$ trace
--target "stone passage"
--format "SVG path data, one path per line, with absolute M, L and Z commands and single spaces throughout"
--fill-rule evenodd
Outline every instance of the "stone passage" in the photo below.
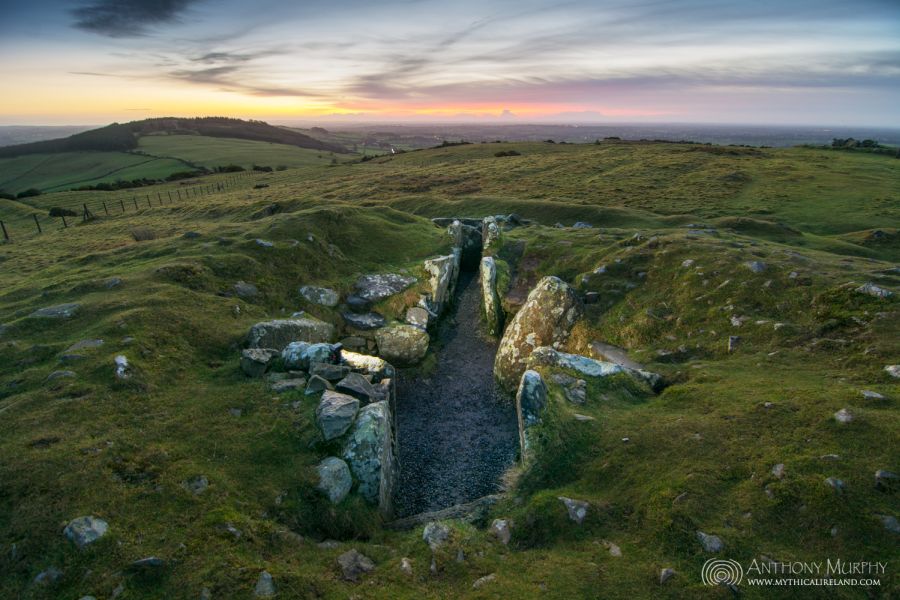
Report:
M 515 407 L 494 388 L 493 365 L 498 344 L 482 331 L 480 314 L 482 299 L 476 271 L 464 271 L 459 275 L 456 303 L 439 325 L 435 334 L 437 366 L 429 376 L 412 377 L 401 372 L 397 384 L 397 429 L 400 469 L 394 500 L 395 515 L 400 517 L 444 508 L 496 492 L 500 476 L 515 460 L 518 448 L 518 431 Z

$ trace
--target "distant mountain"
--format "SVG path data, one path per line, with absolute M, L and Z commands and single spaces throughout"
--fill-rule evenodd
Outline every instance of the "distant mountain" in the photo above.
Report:
M 96 128 L 96 125 L 33 126 L 29 125 L 11 125 L 7 126 L 0 126 L 0 147 L 20 144 L 24 144 L 53 139 L 68 136 L 92 129 Z
M 224 138 L 233 138 L 290 145 L 308 149 L 339 153 L 349 153 L 347 149 L 337 144 L 321 141 L 296 131 L 270 125 L 261 121 L 250 121 L 221 117 L 187 118 L 166 117 L 149 119 L 122 124 L 117 123 L 62 138 L 10 146 L 0 147 L 0 157 L 10 157 L 31 154 L 82 151 L 126 151 L 136 149 L 141 135 L 197 135 Z

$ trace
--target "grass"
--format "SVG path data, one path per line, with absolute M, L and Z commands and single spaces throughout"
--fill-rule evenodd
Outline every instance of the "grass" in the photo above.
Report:
M 875 515 L 900 513 L 897 496 L 874 489 L 875 469 L 900 469 L 900 386 L 882 370 L 900 357 L 898 301 L 859 295 L 852 289 L 866 280 L 900 292 L 891 224 L 900 221 L 900 162 L 884 157 L 809 150 L 749 150 L 669 144 L 612 143 L 600 145 L 501 144 L 523 155 L 496 159 L 497 143 L 416 152 L 335 167 L 311 166 L 245 178 L 220 193 L 44 232 L 1 246 L 0 366 L 0 543 L 17 551 L 0 553 L 0 597 L 38 598 L 108 597 L 122 583 L 127 598 L 197 597 L 204 586 L 216 597 L 249 597 L 261 569 L 273 573 L 280 596 L 294 598 L 532 598 L 726 598 L 732 592 L 703 586 L 698 576 L 706 555 L 694 538 L 697 529 L 720 536 L 727 546 L 722 556 L 745 562 L 763 555 L 783 560 L 890 560 L 878 597 L 898 594 L 896 536 L 886 531 Z M 537 223 L 503 233 L 504 290 L 518 278 L 558 274 L 580 290 L 602 294 L 573 332 L 566 350 L 587 354 L 593 339 L 617 344 L 672 383 L 659 396 L 590 384 L 586 405 L 570 405 L 553 383 L 541 451 L 531 469 L 509 475 L 514 487 L 491 515 L 514 520 L 512 544 L 503 548 L 481 527 L 455 523 L 450 544 L 438 551 L 435 575 L 421 533 L 384 530 L 376 514 L 353 499 L 333 508 L 314 492 L 313 465 L 322 457 L 313 419 L 315 399 L 275 394 L 238 371 L 239 346 L 252 323 L 305 309 L 339 325 L 337 310 L 310 306 L 296 292 L 302 284 L 328 285 L 346 293 L 360 272 L 405 270 L 421 274 L 421 260 L 447 252 L 449 242 L 428 217 L 516 212 Z M 110 535 L 81 553 L 60 535 L 66 520 L 92 513 L 110 521 Z M 341 582 L 334 558 L 353 546 L 376 561 L 377 569 L 357 585 Z M 80 204 L 89 192 L 50 193 L 2 209 L 10 213 Z M 27 317 L 36 307 L 79 301 L 83 310 L 71 320 L 47 322 Z M 822 598 L 821 588 L 765 589 L 741 586 L 746 598 Z M 139 578 L 124 571 L 131 561 L 153 554 L 169 564 L 160 578 Z M 567 520 L 559 495 L 588 500 L 592 508 L 581 528 Z M 95 337 L 106 341 L 76 362 L 60 362 L 70 344 Z M 127 354 L 136 374 L 126 385 L 114 379 L 113 356 Z M 51 564 L 65 573 L 58 585 L 43 590 L 30 581 Z M 185 478 L 206 474 L 211 488 L 198 497 L 181 488 Z M 256 284 L 261 294 L 250 300 L 228 295 L 239 279 Z M 841 427 L 830 416 L 846 406 L 857 418 Z M 864 589 L 829 589 L 833 598 L 865 597 Z M 847 482 L 840 496 L 822 482 L 831 475 Z M 759 275 L 742 266 L 749 260 L 764 260 L 768 269 Z M 663 566 L 678 572 L 665 587 L 657 583 Z M 594 229 L 555 228 L 578 220 L 592 222 Z M 725 350 L 729 334 L 743 338 L 736 353 Z M 387 300 L 379 308 L 394 317 L 404 308 Z M 73 369 L 76 377 L 46 380 L 57 369 Z M 473 591 L 472 582 L 491 572 L 497 579 Z M 157 238 L 136 242 L 131 231 L 150 230 Z M 399 570 L 402 556 L 412 559 L 412 577 Z M 342 542 L 335 550 L 315 545 L 327 537 Z M 618 544 L 624 556 L 612 557 L 602 542 Z M 864 399 L 862 389 L 882 392 L 884 400 Z M 776 463 L 786 464 L 783 480 L 770 475 Z M 275 242 L 272 249 L 255 244 L 256 237 Z M 597 420 L 576 422 L 576 412 Z
M 154 156 L 169 157 L 209 168 L 230 165 L 238 165 L 248 168 L 257 165 L 276 167 L 283 166 L 291 168 L 305 166 L 330 164 L 332 158 L 346 161 L 345 157 L 322 151 L 306 149 L 288 145 L 248 140 L 189 135 L 151 135 L 142 137 L 139 141 L 139 151 Z

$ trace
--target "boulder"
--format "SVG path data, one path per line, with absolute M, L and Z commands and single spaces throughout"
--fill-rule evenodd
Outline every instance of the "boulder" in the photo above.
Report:
M 348 327 L 362 331 L 374 330 L 383 327 L 386 323 L 386 319 L 380 314 L 376 312 L 359 313 L 355 312 L 342 312 L 341 316 Z
M 426 524 L 423 531 L 423 539 L 432 551 L 436 550 L 446 543 L 449 539 L 450 535 L 450 529 L 445 524 L 433 521 Z
M 408 324 L 418 327 L 422 329 L 427 329 L 431 317 L 431 313 L 423 307 L 417 306 L 415 307 L 411 307 L 407 310 L 405 319 Z
M 439 316 L 450 303 L 456 284 L 460 267 L 461 250 L 455 250 L 452 254 L 424 261 L 425 272 L 429 273 L 430 300 L 428 307 L 431 313 Z
M 329 390 L 325 390 L 316 411 L 317 424 L 326 441 L 339 437 L 348 431 L 356 418 L 359 411 L 359 400 L 353 397 Z
M 372 377 L 372 381 L 377 383 L 383 379 L 395 377 L 395 371 L 392 365 L 380 357 L 367 355 L 348 351 L 342 351 L 342 362 L 349 366 L 353 370 Z
M 533 351 L 527 362 L 529 369 L 538 366 L 554 366 L 573 370 L 587 377 L 602 378 L 620 373 L 624 373 L 646 384 L 655 391 L 659 391 L 664 385 L 662 378 L 659 374 L 643 370 L 629 368 L 622 365 L 597 360 L 584 356 L 561 352 L 549 347 L 540 347 Z
M 856 288 L 855 292 L 878 298 L 887 298 L 893 295 L 891 291 L 880 287 L 870 282 L 868 282 Z
M 502 320 L 503 314 L 501 309 L 500 298 L 497 289 L 497 269 L 494 257 L 485 257 L 481 259 L 480 268 L 480 277 L 482 292 L 483 308 L 487 330 L 490 335 L 499 335 L 502 331 Z
M 299 318 L 272 320 L 255 324 L 251 329 L 248 336 L 248 346 L 252 348 L 273 348 L 280 351 L 292 342 L 300 340 L 312 343 L 329 342 L 335 337 L 335 329 L 333 325 L 313 318 L 304 317 Z
M 356 295 L 365 300 L 374 303 L 398 293 L 404 290 L 417 281 L 415 277 L 396 274 L 367 274 L 360 277 L 355 284 L 356 291 Z
M 75 316 L 81 310 L 81 305 L 77 303 L 67 303 L 38 309 L 32 312 L 29 316 L 33 318 L 68 319 Z
M 259 378 L 263 376 L 270 367 L 271 363 L 279 354 L 277 350 L 269 348 L 251 348 L 242 350 L 240 364 L 241 370 L 249 377 Z
M 507 328 L 497 351 L 494 367 L 494 374 L 502 386 L 508 390 L 514 387 L 525 370 L 527 360 L 533 350 L 540 346 L 559 346 L 567 340 L 571 328 L 582 313 L 583 307 L 580 301 L 571 288 L 559 278 L 550 276 L 543 278 L 529 294 L 528 298 Z
M 378 352 L 380 356 L 389 362 L 404 366 L 416 364 L 422 360 L 427 353 L 429 338 L 428 333 L 415 326 L 403 324 L 396 324 L 376 331 L 375 336 L 378 347 Z
M 108 530 L 108 523 L 102 519 L 92 516 L 83 516 L 72 520 L 68 523 L 63 532 L 66 538 L 73 542 L 79 548 L 83 548 L 104 536 Z
M 389 514 L 391 510 L 391 500 L 395 476 L 391 426 L 392 420 L 388 403 L 383 401 L 370 404 L 361 409 L 355 424 L 344 445 L 343 458 L 349 465 L 352 472 L 358 482 L 358 492 L 368 503 L 377 504 L 384 514 Z
M 338 364 L 341 359 L 341 346 L 325 343 L 316 343 L 312 344 L 305 342 L 299 341 L 288 344 L 281 353 L 285 368 L 291 370 L 309 370 L 313 363 L 325 363 Z
M 368 379 L 359 373 L 351 372 L 337 383 L 335 387 L 336 391 L 355 397 L 364 405 L 375 401 L 376 391 Z
M 349 493 L 353 483 L 351 474 L 347 463 L 339 458 L 335 457 L 329 457 L 324 459 L 318 464 L 317 469 L 319 480 L 317 489 L 322 492 L 328 497 L 332 504 L 339 504 Z
M 330 288 L 310 286 L 303 286 L 299 288 L 299 293 L 303 298 L 312 303 L 328 307 L 336 307 L 340 299 L 338 292 Z
M 305 390 L 305 395 L 310 395 L 322 392 L 328 390 L 334 390 L 333 385 L 327 380 L 317 375 L 312 375 L 308 381 Z
M 565 507 L 567 511 L 569 519 L 580 525 L 582 524 L 588 513 L 589 503 L 587 502 L 566 497 L 558 497 Z
M 375 566 L 372 560 L 361 554 L 356 549 L 352 549 L 338 557 L 337 561 L 341 569 L 343 579 L 354 582 L 358 581 L 360 576 L 373 570 Z
M 233 293 L 237 296 L 244 299 L 248 299 L 256 297 L 258 294 L 258 288 L 253 284 L 242 281 L 238 281 L 232 288 Z

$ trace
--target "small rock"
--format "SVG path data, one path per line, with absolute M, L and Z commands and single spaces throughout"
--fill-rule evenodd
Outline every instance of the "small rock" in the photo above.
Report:
M 724 544 L 718 536 L 707 534 L 699 530 L 696 535 L 701 544 L 706 551 L 714 553 L 721 552 L 724 548 Z
M 577 229 L 588 229 L 593 227 L 590 223 L 579 221 L 573 224 L 572 228 Z
M 330 288 L 310 286 L 301 286 L 299 290 L 300 295 L 308 301 L 322 306 L 331 307 L 337 306 L 340 299 L 338 292 Z
M 588 513 L 589 503 L 582 501 L 573 499 L 566 497 L 557 497 L 564 505 L 568 513 L 569 519 L 581 525 Z
M 82 350 L 99 348 L 104 345 L 104 340 L 100 339 L 86 339 L 78 342 L 70 346 L 65 352 L 68 353 L 74 353 Z
M 257 245 L 261 247 L 267 248 L 271 248 L 275 246 L 273 242 L 257 238 L 257 239 L 254 240 Z
M 313 375 L 309 379 L 306 386 L 305 393 L 307 395 L 311 395 L 328 390 L 333 390 L 333 385 L 324 378 L 317 375 Z
M 896 534 L 900 534 L 900 523 L 896 517 L 888 515 L 881 515 L 880 518 L 883 524 L 885 529 L 890 532 Z
M 425 329 L 428 327 L 430 316 L 429 312 L 422 307 L 416 306 L 408 309 L 406 313 L 406 322 L 411 325 Z
M 65 528 L 63 532 L 66 538 L 75 543 L 78 548 L 83 548 L 104 536 L 108 530 L 108 523 L 102 519 L 92 516 L 83 516 L 72 520 Z
M 825 483 L 834 489 L 838 493 L 842 493 L 845 489 L 845 483 L 840 479 L 833 477 L 829 477 L 825 479 Z
M 900 477 L 895 473 L 885 470 L 879 470 L 875 471 L 875 487 L 882 491 L 890 491 L 900 486 Z
M 241 370 L 249 377 L 261 377 L 270 367 L 273 361 L 279 354 L 277 350 L 266 348 L 251 348 L 242 350 L 240 364 Z
M 412 570 L 412 566 L 411 562 L 409 558 L 405 557 L 401 559 L 400 570 L 405 574 L 411 576 L 413 572 Z
M 114 360 L 116 368 L 115 373 L 116 377 L 120 379 L 127 379 L 130 375 L 130 367 L 129 362 L 126 356 L 122 355 L 117 355 Z
M 735 351 L 739 345 L 741 341 L 741 336 L 728 336 L 727 351 L 730 353 Z
M 81 305 L 77 303 L 67 303 L 38 309 L 32 312 L 29 316 L 33 318 L 42 318 L 65 319 L 73 317 L 80 311 Z
M 888 365 L 883 368 L 890 376 L 896 378 L 900 378 L 900 365 Z
M 681 266 L 686 268 L 691 266 L 694 265 L 695 261 L 694 259 L 687 259 L 683 261 Z
M 317 488 L 327 496 L 332 504 L 339 504 L 347 495 L 350 491 L 353 482 L 349 467 L 346 462 L 336 457 L 327 457 L 318 464 L 317 469 L 319 480 Z
M 166 566 L 166 562 L 161 558 L 154 556 L 147 557 L 137 560 L 131 563 L 128 568 L 128 572 L 145 575 L 149 575 L 161 572 Z
M 33 581 L 35 585 L 52 585 L 58 582 L 63 577 L 63 572 L 55 567 L 51 566 L 38 574 Z
M 511 539 L 511 527 L 509 521 L 505 519 L 496 519 L 491 523 L 490 531 L 503 545 L 508 545 Z
M 229 408 L 229 413 L 231 416 L 238 417 L 242 416 L 242 409 L 238 408 Z
M 304 390 L 307 384 L 307 380 L 304 378 L 293 378 L 289 379 L 283 379 L 273 382 L 270 387 L 271 390 L 276 393 L 287 393 L 287 392 Z
M 356 549 L 352 549 L 347 552 L 339 556 L 337 560 L 342 572 L 343 578 L 348 581 L 357 582 L 360 576 L 373 570 L 375 566 L 372 560 L 361 554 Z
M 108 279 L 104 282 L 104 287 L 107 289 L 113 289 L 120 286 L 123 282 L 121 278 L 117 277 L 112 278 Z
M 254 589 L 254 596 L 260 598 L 267 598 L 275 596 L 276 590 L 272 576 L 268 571 L 261 571 Z
M 616 557 L 622 557 L 622 552 L 619 546 L 612 542 L 608 541 L 603 541 L 603 545 L 609 552 L 611 556 Z
M 209 482 L 206 476 L 202 475 L 198 475 L 190 478 L 183 482 L 182 486 L 188 491 L 196 495 L 201 494 L 206 491 L 209 485 Z
M 350 427 L 358 414 L 360 405 L 359 400 L 351 396 L 332 391 L 326 390 L 323 394 L 316 412 L 317 423 L 326 441 L 342 436 Z
M 583 422 L 594 421 L 597 420 L 593 417 L 581 414 L 575 413 L 573 413 L 573 417 L 576 421 Z
M 880 393 L 868 390 L 862 390 L 861 395 L 865 398 L 871 400 L 879 400 L 884 399 L 884 396 Z
M 854 417 L 852 413 L 846 408 L 842 408 L 834 414 L 834 418 L 838 423 L 843 424 L 847 424 L 853 421 Z
M 423 539 L 429 546 L 432 551 L 436 550 L 444 544 L 450 538 L 450 528 L 443 524 L 436 522 L 429 522 L 425 527 L 423 531 Z
M 754 273 L 760 273 L 764 272 L 767 268 L 766 262 L 758 261 L 749 261 L 744 263 L 744 266 Z
M 662 569 L 660 573 L 659 584 L 664 584 L 674 577 L 676 573 L 672 568 L 667 568 Z
M 887 298 L 893 295 L 893 292 L 882 288 L 869 282 L 855 289 L 856 292 L 878 298 Z
M 255 285 L 242 281 L 238 281 L 232 288 L 234 294 L 241 298 L 249 299 L 258 296 L 258 289 Z
M 778 479 L 782 479 L 784 476 L 785 465 L 783 463 L 779 463 L 774 466 L 771 471 L 772 475 Z
M 475 581 L 472 586 L 472 589 L 478 589 L 484 585 L 491 582 L 495 581 L 496 575 L 492 573 L 492 574 L 487 575 L 480 578 Z
M 376 391 L 368 379 L 359 373 L 351 372 L 336 384 L 335 389 L 339 392 L 352 396 L 360 400 L 362 403 L 367 404 L 375 400 L 376 395 Z

